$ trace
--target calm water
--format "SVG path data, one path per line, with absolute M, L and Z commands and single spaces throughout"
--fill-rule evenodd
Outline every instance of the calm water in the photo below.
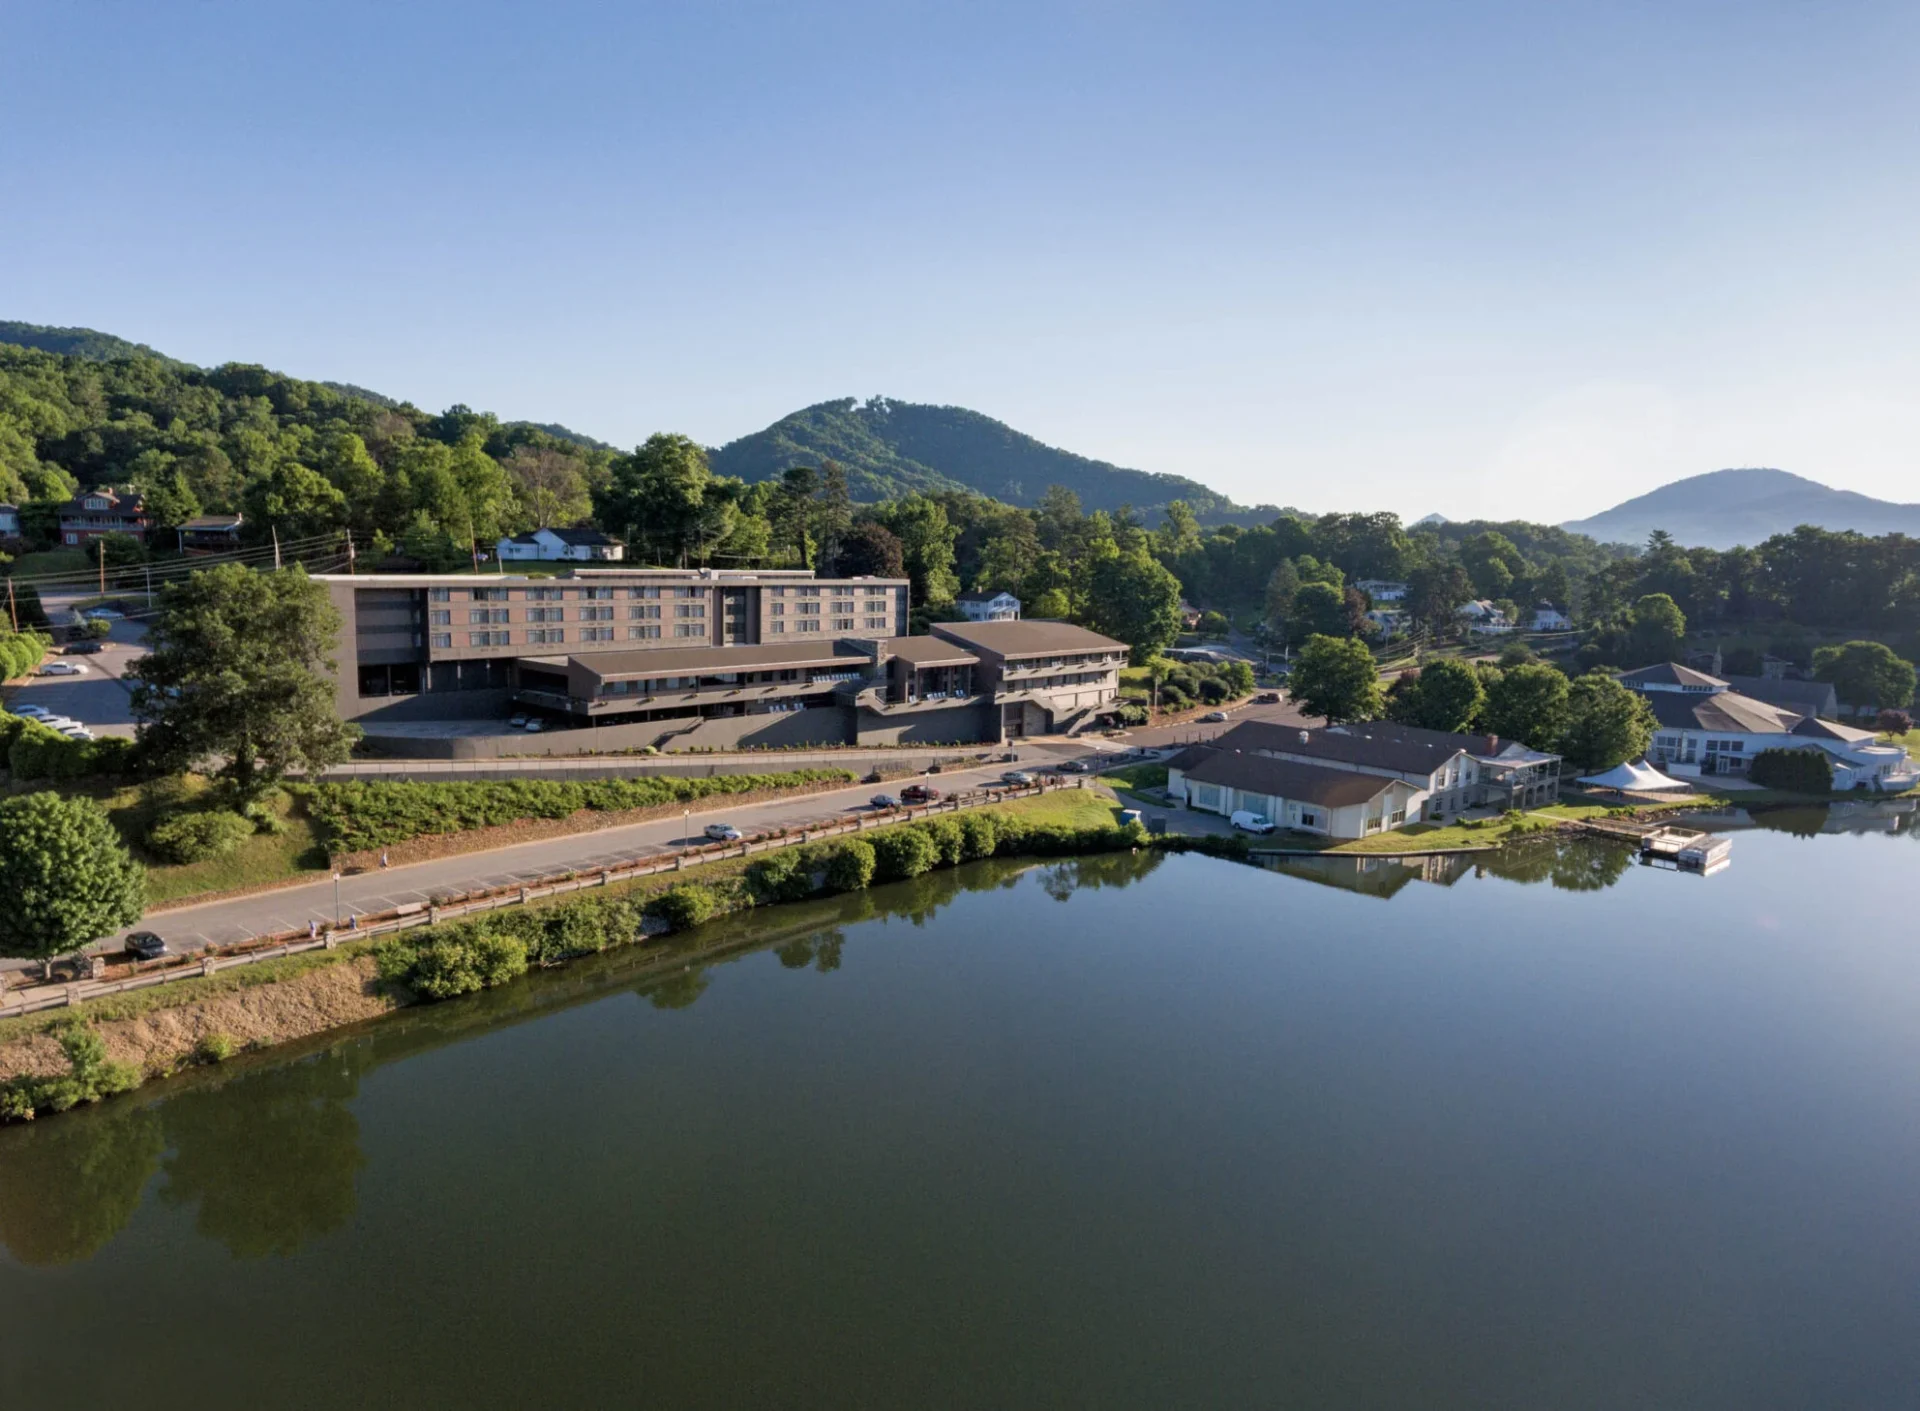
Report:
M 89 1111 L 0 1135 L 0 1407 L 533 1407 L 1893 1407 L 1920 1403 L 1920 836 L 1909 815 L 1778 814 L 1737 838 L 1732 869 L 1709 880 L 1645 868 L 1608 848 L 1548 843 L 1477 865 L 1297 864 L 1277 872 L 1196 857 L 1101 859 L 1056 867 L 979 866 L 907 887 L 732 923 L 727 959 L 609 956 L 499 993 L 388 1020 L 304 1055 L 231 1064 Z

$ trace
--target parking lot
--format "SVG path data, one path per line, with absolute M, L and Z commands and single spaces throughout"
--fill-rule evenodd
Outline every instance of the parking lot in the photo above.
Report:
M 83 664 L 87 672 L 77 676 L 36 676 L 6 690 L 6 707 L 11 710 L 31 703 L 78 721 L 99 736 L 134 736 L 129 685 L 120 679 L 129 666 L 146 654 L 139 640 L 143 632 L 137 623 L 115 622 L 112 635 L 97 655 L 66 657 L 57 646 L 47 661 Z

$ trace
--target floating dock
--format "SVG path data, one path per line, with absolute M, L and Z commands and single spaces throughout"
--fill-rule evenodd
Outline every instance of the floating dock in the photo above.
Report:
M 1670 864 L 1681 869 L 1706 873 L 1717 871 L 1729 864 L 1732 845 L 1731 837 L 1693 829 L 1665 825 L 1642 835 L 1639 844 L 1642 859 Z

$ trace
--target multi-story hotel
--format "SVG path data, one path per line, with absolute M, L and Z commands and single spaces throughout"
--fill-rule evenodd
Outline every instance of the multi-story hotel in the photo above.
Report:
M 1115 700 L 1126 645 L 1067 623 L 1036 621 L 940 623 L 931 636 L 907 637 L 908 583 L 900 579 L 820 579 L 805 571 L 761 571 L 581 568 L 553 578 L 492 574 L 321 577 L 346 624 L 338 655 L 337 698 L 340 714 L 375 730 L 385 722 L 482 720 L 533 709 L 550 722 L 593 729 L 591 748 L 719 749 L 743 746 L 984 741 L 1083 728 Z

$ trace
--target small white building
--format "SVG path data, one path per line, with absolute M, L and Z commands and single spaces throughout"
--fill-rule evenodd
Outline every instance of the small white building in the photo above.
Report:
M 961 594 L 955 604 L 966 620 L 978 622 L 995 621 L 1015 621 L 1021 619 L 1022 601 L 1009 592 L 977 590 Z
M 1390 641 L 1406 634 L 1409 630 L 1409 619 L 1406 612 L 1389 608 L 1372 608 L 1365 615 L 1365 620 L 1375 628 L 1381 640 Z
M 0 503 L 0 537 L 14 537 L 19 535 L 20 527 L 18 508 L 13 504 Z
M 1354 582 L 1351 586 L 1367 594 L 1372 603 L 1379 604 L 1404 602 L 1407 592 L 1407 584 L 1402 581 L 1396 581 L 1372 579 L 1361 579 Z
M 621 561 L 624 557 L 624 544 L 598 530 L 585 528 L 565 529 L 543 528 L 532 532 L 500 539 L 495 548 L 502 562 L 527 561 L 551 561 L 603 562 Z
M 1551 603 L 1541 602 L 1532 609 L 1530 619 L 1531 630 L 1538 632 L 1556 632 L 1569 630 L 1572 626 L 1571 618 Z
M 1503 610 L 1497 607 L 1489 600 L 1475 600 L 1461 606 L 1455 615 L 1465 620 L 1471 632 L 1497 634 L 1511 632 L 1515 628 Z
M 1345 839 L 1359 838 L 1400 827 L 1417 815 L 1419 791 L 1403 780 L 1200 746 L 1181 754 L 1169 766 L 1168 793 L 1195 810 L 1229 816 L 1242 810 L 1263 815 L 1278 828 Z

